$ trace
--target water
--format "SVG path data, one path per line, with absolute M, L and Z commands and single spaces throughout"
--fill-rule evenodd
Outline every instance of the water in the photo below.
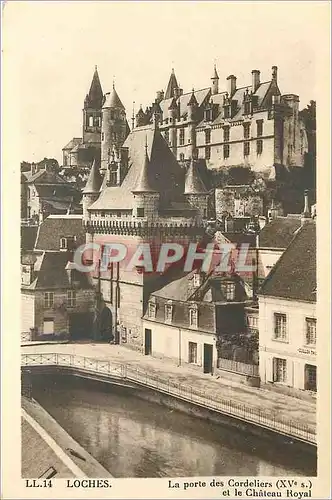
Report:
M 33 395 L 71 436 L 102 464 L 114 477 L 151 477 L 210 476 L 256 476 L 315 475 L 315 457 L 296 451 L 292 445 L 276 445 L 264 439 L 250 437 L 232 428 L 216 425 L 155 404 L 136 398 L 124 388 L 107 386 L 72 377 L 42 376 L 34 384 Z

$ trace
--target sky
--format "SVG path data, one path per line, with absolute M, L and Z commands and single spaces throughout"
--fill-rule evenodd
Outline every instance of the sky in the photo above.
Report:
M 16 111 L 14 123 L 18 149 L 21 160 L 38 162 L 46 156 L 62 160 L 62 149 L 71 138 L 81 136 L 83 102 L 89 88 L 96 64 L 104 93 L 110 90 L 114 79 L 117 91 L 126 108 L 129 124 L 134 100 L 136 112 L 141 102 L 144 107 L 153 101 L 157 90 L 166 88 L 172 67 L 184 92 L 210 86 L 214 62 L 220 77 L 219 89 L 224 90 L 228 74 L 236 74 L 238 86 L 250 84 L 252 68 L 261 70 L 261 81 L 270 80 L 272 65 L 278 66 L 278 82 L 281 93 L 294 93 L 300 95 L 300 107 L 304 107 L 312 99 L 318 100 L 316 70 L 320 47 L 312 31 L 327 15 L 326 2 L 126 2 L 71 2 L 15 2 L 5 4 L 3 15 L 4 36 L 3 49 L 3 63 L 10 90 L 5 107 Z

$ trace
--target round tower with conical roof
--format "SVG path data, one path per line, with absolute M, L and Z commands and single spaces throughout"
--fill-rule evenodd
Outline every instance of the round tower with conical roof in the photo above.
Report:
M 148 146 L 146 141 L 143 167 L 132 190 L 134 196 L 133 217 L 137 219 L 150 220 L 158 217 L 159 213 L 158 213 L 160 194 L 152 185 L 152 171 L 148 154 Z
M 101 149 L 101 170 L 105 172 L 108 166 L 109 150 L 114 151 L 114 147 L 118 153 L 122 146 L 129 132 L 129 129 L 127 121 L 125 108 L 118 95 L 113 84 L 112 92 L 105 94 L 102 110 L 102 126 Z
M 192 157 L 186 176 L 185 181 L 185 185 L 184 194 L 188 200 L 190 204 L 198 210 L 202 218 L 207 218 L 208 214 L 208 207 L 209 193 L 204 184 L 201 178 L 198 170 L 196 161 Z
M 96 160 L 94 160 L 91 168 L 87 182 L 83 190 L 82 205 L 83 203 L 83 221 L 89 221 L 89 215 L 88 208 L 98 199 L 102 182 L 102 178 L 99 169 L 98 164 Z
M 213 95 L 218 94 L 219 90 L 219 77 L 217 72 L 216 65 L 214 65 L 214 68 L 213 75 L 211 78 L 212 83 L 211 87 L 211 91 Z

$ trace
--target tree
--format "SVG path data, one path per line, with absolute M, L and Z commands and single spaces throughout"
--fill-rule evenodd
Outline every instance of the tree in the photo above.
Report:
M 307 136 L 308 144 L 308 153 L 306 154 L 304 167 L 306 188 L 312 189 L 315 194 L 316 188 L 316 101 L 311 100 L 307 107 L 301 111 L 300 110 L 299 117 L 303 120 L 305 127 Z

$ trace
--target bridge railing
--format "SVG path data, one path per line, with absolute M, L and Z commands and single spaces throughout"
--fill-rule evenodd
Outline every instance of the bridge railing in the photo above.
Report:
M 293 437 L 312 444 L 316 444 L 316 428 L 312 426 L 286 419 L 275 413 L 250 405 L 223 398 L 216 394 L 212 395 L 204 392 L 190 385 L 178 383 L 174 381 L 132 366 L 102 359 L 97 359 L 73 354 L 47 353 L 40 354 L 21 354 L 21 366 L 38 366 L 45 365 L 77 368 L 87 373 L 116 377 L 126 380 L 135 382 L 189 402 L 197 404 L 208 409 L 216 411 L 288 436 Z

